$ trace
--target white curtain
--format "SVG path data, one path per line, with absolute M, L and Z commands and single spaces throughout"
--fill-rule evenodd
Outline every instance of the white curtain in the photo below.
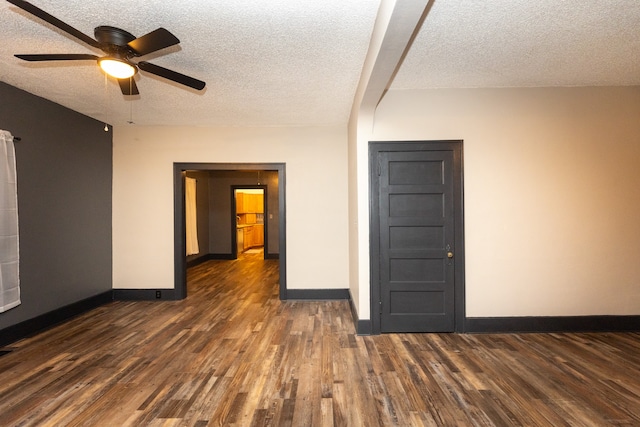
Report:
M 19 276 L 19 250 L 18 227 L 16 167 L 13 137 L 9 131 L 0 130 L 0 313 L 17 306 L 21 303 L 20 299 Z
M 191 255 L 198 254 L 199 250 L 197 234 L 197 219 L 196 196 L 196 179 L 186 177 L 185 186 L 185 211 L 186 233 L 186 255 Z

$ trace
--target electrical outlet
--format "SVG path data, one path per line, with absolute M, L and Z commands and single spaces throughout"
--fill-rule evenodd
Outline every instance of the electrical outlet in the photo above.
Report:
M 156 299 L 160 299 L 161 297 L 161 291 L 157 290 L 156 293 Z

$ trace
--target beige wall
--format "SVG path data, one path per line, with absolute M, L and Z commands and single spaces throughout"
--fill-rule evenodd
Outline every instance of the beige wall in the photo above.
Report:
M 246 163 L 286 163 L 287 267 L 287 284 L 289 289 L 348 288 L 347 151 L 347 127 L 305 128 L 215 128 L 129 126 L 114 129 L 113 173 L 113 287 L 117 289 L 174 288 L 173 209 L 173 162 Z
M 466 249 L 466 314 L 470 317 L 501 316 L 640 315 L 640 87 L 623 88 L 489 89 L 410 91 L 390 91 L 377 108 L 373 135 L 375 140 L 415 140 L 464 139 L 464 185 Z M 367 191 L 366 183 L 360 183 L 360 191 Z M 360 308 L 369 303 L 360 300 Z M 360 295 L 369 293 L 361 288 Z
M 375 112 L 372 140 L 464 139 L 467 315 L 471 317 L 622 314 L 640 314 L 640 127 L 640 88 L 568 88 L 560 89 L 528 89 L 389 91 Z M 114 129 L 113 228 L 114 288 L 173 288 L 173 205 L 172 162 L 286 163 L 288 287 L 292 289 L 349 288 L 347 128 L 205 128 L 132 126 Z M 360 281 L 352 291 L 360 319 L 369 319 L 369 283 Z M 351 261 L 352 274 L 368 264 L 368 236 L 362 237 Z M 358 192 L 368 194 L 368 184 L 358 172 Z M 357 148 L 358 157 L 367 151 Z

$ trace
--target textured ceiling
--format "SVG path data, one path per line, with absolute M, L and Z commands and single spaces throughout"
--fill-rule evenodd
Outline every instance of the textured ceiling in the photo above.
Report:
M 182 44 L 141 58 L 207 82 L 206 90 L 199 92 L 142 72 L 136 78 L 141 95 L 125 100 L 115 82 L 107 82 L 93 61 L 70 63 L 28 63 L 13 57 L 14 53 L 100 53 L 12 5 L 0 0 L 0 80 L 95 118 L 120 126 L 130 120 L 141 125 L 185 125 L 274 126 L 329 125 L 346 124 L 369 44 L 380 0 L 219 0 L 138 0 L 30 0 L 33 4 L 93 37 L 93 28 L 101 24 L 119 27 L 139 36 L 163 26 L 180 38 Z M 587 85 L 640 85 L 640 0 L 540 0 L 435 0 L 391 86 L 396 89 L 452 87 L 566 86 Z
M 397 89 L 460 87 L 514 87 L 640 85 L 640 0 L 489 0 L 435 0 L 392 86 Z
M 13 57 L 15 53 L 100 53 L 5 1 L 0 0 L 0 80 L 93 117 L 116 124 L 125 123 L 131 115 L 136 124 L 213 125 L 272 125 L 343 124 L 348 116 L 367 48 L 379 4 L 379 0 L 271 0 L 267 1 L 241 0 L 136 0 L 28 0 L 33 4 L 92 37 L 95 26 L 106 25 L 118 27 L 139 36 L 164 26 L 181 40 L 180 45 L 162 51 L 163 55 L 150 54 L 143 59 L 205 81 L 208 85 L 201 93 L 142 72 L 135 77 L 141 95 L 134 102 L 125 100 L 115 82 L 110 82 L 105 91 L 105 78 L 93 61 L 45 63 L 28 63 Z

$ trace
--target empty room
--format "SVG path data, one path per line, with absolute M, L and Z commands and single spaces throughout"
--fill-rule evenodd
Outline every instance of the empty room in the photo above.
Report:
M 0 0 L 0 155 L 2 199 L 0 237 L 0 426 L 228 425 L 233 426 L 627 426 L 640 424 L 640 36 L 640 5 L 626 0 L 578 1 L 373 0 L 189 1 Z

